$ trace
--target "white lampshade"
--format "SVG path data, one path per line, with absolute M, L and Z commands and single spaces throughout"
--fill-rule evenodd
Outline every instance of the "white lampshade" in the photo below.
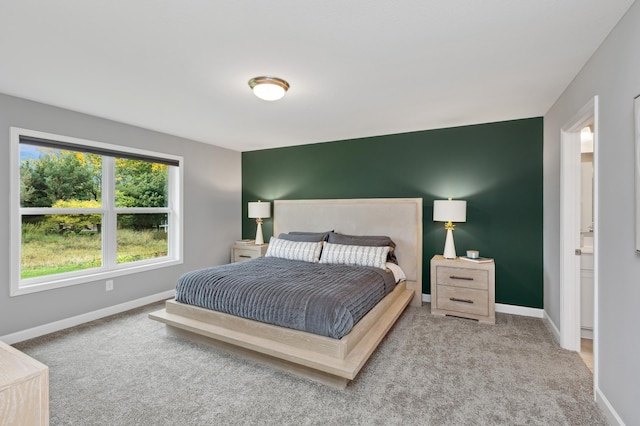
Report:
M 466 222 L 466 201 L 460 200 L 450 200 L 434 200 L 433 217 L 433 221 L 450 222 Z
M 248 218 L 269 218 L 271 210 L 270 207 L 270 202 L 263 202 L 260 201 L 256 202 L 248 202 Z

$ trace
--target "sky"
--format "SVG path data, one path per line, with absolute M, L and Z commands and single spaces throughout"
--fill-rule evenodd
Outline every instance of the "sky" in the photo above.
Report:
M 20 161 L 31 159 L 36 159 L 51 149 L 47 148 L 21 143 L 19 144 L 20 148 Z

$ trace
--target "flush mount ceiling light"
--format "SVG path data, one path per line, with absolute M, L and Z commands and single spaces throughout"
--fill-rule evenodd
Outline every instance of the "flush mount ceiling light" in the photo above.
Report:
M 273 101 L 281 99 L 289 88 L 289 84 L 285 80 L 275 77 L 260 76 L 262 77 L 258 77 L 252 78 L 248 83 L 250 87 L 258 98 L 269 101 Z

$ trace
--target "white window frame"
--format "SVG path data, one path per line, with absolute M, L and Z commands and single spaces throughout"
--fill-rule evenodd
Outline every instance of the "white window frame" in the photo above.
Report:
M 91 282 L 177 265 L 183 263 L 183 178 L 184 160 L 181 156 L 144 150 L 20 128 L 10 127 L 10 208 L 10 296 L 16 296 Z M 178 166 L 169 167 L 169 191 L 168 208 L 117 208 L 113 205 L 114 197 L 114 167 L 103 167 L 102 207 L 97 209 L 30 208 L 24 210 L 20 205 L 20 136 L 44 139 L 88 147 L 178 162 Z M 20 278 L 21 261 L 22 217 L 26 210 L 36 214 L 103 214 L 102 230 L 103 234 L 102 250 L 103 258 L 102 267 L 25 279 Z M 120 264 L 116 263 L 116 215 L 128 213 L 168 213 L 168 256 Z M 113 164 L 113 157 L 105 156 L 103 161 Z

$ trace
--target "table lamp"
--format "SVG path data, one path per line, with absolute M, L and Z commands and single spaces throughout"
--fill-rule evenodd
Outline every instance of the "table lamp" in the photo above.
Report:
M 447 259 L 456 259 L 456 253 L 453 235 L 453 230 L 455 226 L 453 222 L 466 222 L 466 201 L 458 200 L 453 200 L 450 198 L 447 200 L 434 200 L 433 217 L 433 221 L 437 221 L 446 222 L 445 227 L 447 231 L 443 257 Z
M 256 219 L 257 226 L 255 242 L 256 245 L 260 245 L 264 244 L 263 234 L 262 229 L 263 218 L 270 218 L 270 202 L 262 202 L 259 200 L 256 202 L 248 202 L 248 217 Z

